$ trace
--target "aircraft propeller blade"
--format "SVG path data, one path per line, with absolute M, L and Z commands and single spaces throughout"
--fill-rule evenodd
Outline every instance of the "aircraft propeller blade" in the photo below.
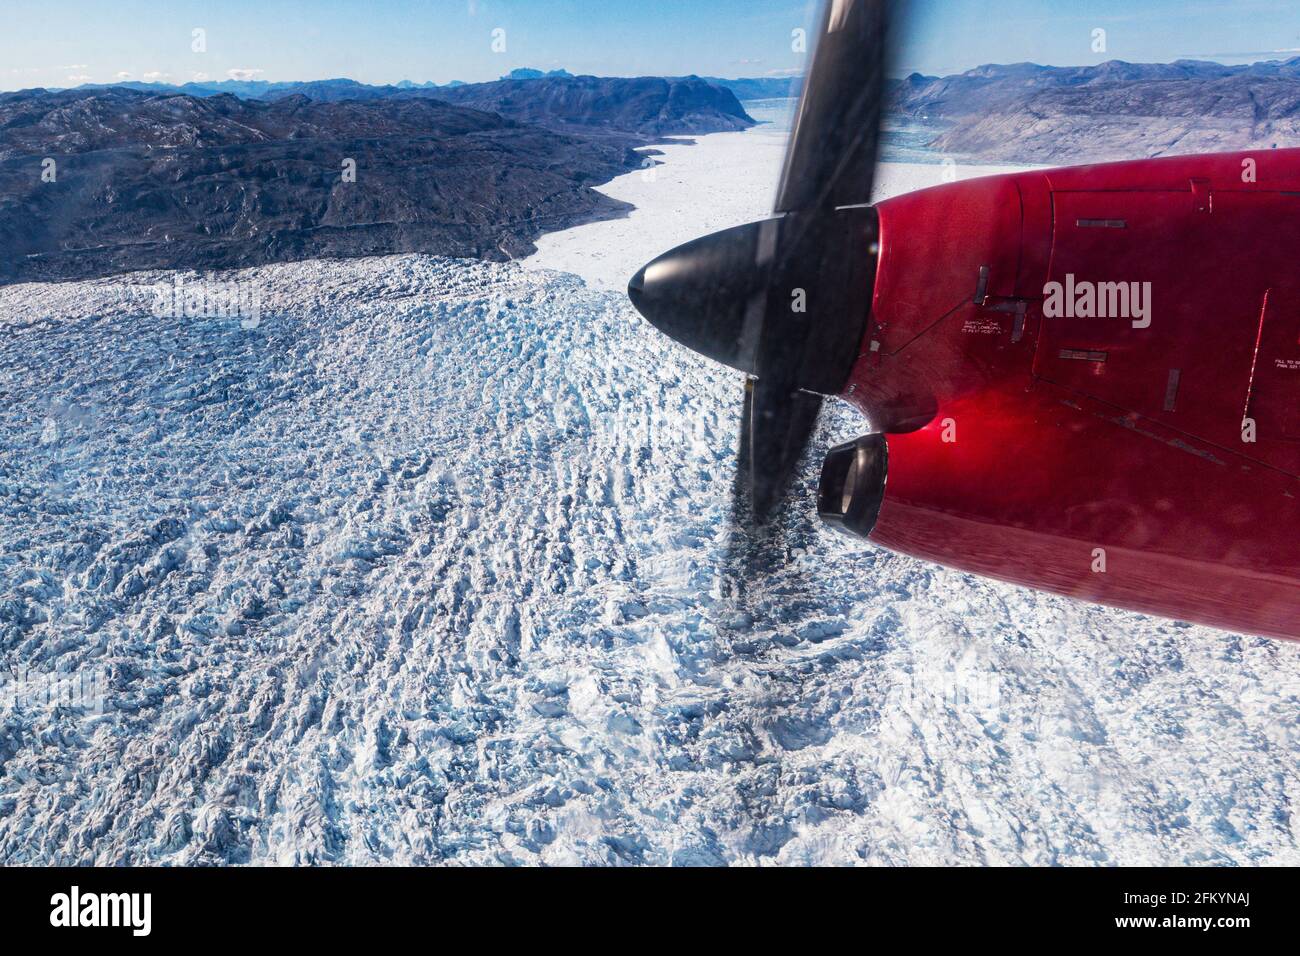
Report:
M 884 0 L 829 0 L 823 5 L 819 35 L 804 85 L 778 189 L 776 212 L 819 210 L 869 202 L 873 184 L 888 63 L 889 39 L 897 4 Z
M 802 92 L 778 190 L 776 213 L 784 213 L 765 311 L 757 335 L 757 386 L 755 410 L 766 409 L 748 419 L 750 434 L 741 438 L 750 445 L 748 487 L 752 500 L 752 517 L 760 525 L 768 521 L 785 497 L 799 460 L 815 428 L 822 398 L 788 387 L 791 382 L 807 380 L 794 369 L 823 357 L 817 339 L 836 317 L 829 314 L 862 305 L 844 294 L 854 267 L 844 257 L 862 257 L 864 244 L 845 240 L 843 224 L 833 221 L 837 207 L 864 205 L 871 199 L 885 89 L 890 24 L 895 5 L 888 0 L 827 0 L 821 12 L 819 32 Z M 814 300 L 813 321 L 800 323 L 787 317 L 792 299 L 799 294 Z
M 748 378 L 738 469 L 736 519 L 761 529 L 777 515 L 817 421 L 824 395 L 839 393 L 849 375 L 863 337 L 873 283 L 878 220 L 869 205 L 879 137 L 890 28 L 903 0 L 828 0 L 822 9 L 815 43 L 779 185 L 775 217 L 699 238 L 661 255 L 638 272 L 627 288 L 632 303 L 657 328 L 695 351 L 745 372 Z

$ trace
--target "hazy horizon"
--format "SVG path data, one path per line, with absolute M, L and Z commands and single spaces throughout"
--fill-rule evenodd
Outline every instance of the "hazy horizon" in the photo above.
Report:
M 659 0 L 654 5 L 628 0 L 323 0 L 231 0 L 218 6 L 195 0 L 168 3 L 128 0 L 112 5 L 76 0 L 50 6 L 44 0 L 10 0 L 0 41 L 0 89 L 73 88 L 85 84 L 215 82 L 228 79 L 288 82 L 348 77 L 369 85 L 490 81 L 521 67 L 605 76 L 676 76 L 692 74 L 743 78 L 800 75 L 806 58 L 795 32 L 811 30 L 821 3 L 802 0 Z M 911 23 L 900 45 L 897 74 L 952 75 L 988 63 L 1093 66 L 1112 59 L 1145 64 L 1197 59 L 1233 66 L 1300 55 L 1300 7 L 1294 2 L 1240 0 L 1231 3 L 1151 0 L 1136 12 L 1128 0 L 999 0 L 913 0 Z
M 109 82 L 89 82 L 74 86 L 24 87 L 16 89 L 4 89 L 0 92 L 20 92 L 33 89 L 61 91 L 70 89 L 149 85 L 179 89 L 194 84 L 210 87 L 231 84 L 264 85 L 269 86 L 300 83 L 354 82 L 366 86 L 395 86 L 409 83 L 418 88 L 443 88 L 459 83 L 480 83 L 494 80 L 458 81 L 454 80 L 429 86 L 429 82 L 404 78 L 388 83 L 368 83 L 350 76 L 329 76 L 268 79 L 260 77 L 247 79 L 215 78 L 179 82 L 126 79 Z M 1185 57 L 1167 61 L 1142 61 L 1114 59 L 1092 64 L 1047 64 L 1025 61 L 998 63 L 981 63 L 955 74 L 923 74 L 930 77 L 942 78 L 991 67 L 1032 66 L 1047 69 L 1078 69 L 1095 68 L 1111 61 L 1133 65 L 1157 65 L 1181 62 L 1208 63 L 1228 67 L 1244 67 L 1300 59 L 1300 51 L 1288 57 L 1255 60 L 1241 63 L 1227 63 L 1220 59 Z M 567 70 L 573 76 L 591 75 L 613 78 L 632 78 L 646 76 L 698 76 L 731 81 L 792 79 L 802 74 L 771 76 L 738 74 L 733 76 L 716 76 L 698 71 L 684 74 L 584 74 Z M 895 71 L 892 78 L 901 79 L 917 71 L 902 73 Z M 532 67 L 517 67 L 516 70 L 532 70 L 549 71 Z M 551 67 L 550 70 L 563 71 L 565 67 Z M 508 79 L 508 74 L 493 79 Z

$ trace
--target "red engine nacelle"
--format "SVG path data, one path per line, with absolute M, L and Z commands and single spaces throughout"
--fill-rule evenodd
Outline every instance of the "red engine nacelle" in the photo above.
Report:
M 886 547 L 960 569 L 1088 600 L 1233 629 L 1290 638 L 1300 637 L 1300 281 L 1293 257 L 1300 252 L 1300 150 L 1275 150 L 1037 171 L 962 182 L 904 195 L 879 204 L 879 255 L 870 323 L 843 397 L 864 412 L 874 432 L 888 434 L 888 475 L 882 500 L 868 507 L 870 538 Z M 853 475 L 842 469 L 824 499 L 861 476 L 871 476 L 871 446 L 855 449 Z

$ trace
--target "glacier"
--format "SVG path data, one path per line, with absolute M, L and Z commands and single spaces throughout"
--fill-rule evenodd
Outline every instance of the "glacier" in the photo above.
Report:
M 157 317 L 139 292 L 171 273 L 0 289 L 0 861 L 9 864 L 1299 864 L 1300 646 L 1141 617 L 952 572 L 836 535 L 812 516 L 817 459 L 810 455 L 799 477 L 799 505 L 767 546 L 748 541 L 729 520 L 741 381 L 670 344 L 637 318 L 623 296 L 563 273 L 463 260 L 400 256 L 265 266 L 219 277 L 258 289 L 261 319 Z M 25 682 L 90 674 L 102 677 L 102 703 L 12 692 Z M 862 429 L 848 410 L 834 408 L 817 437 L 820 448 Z

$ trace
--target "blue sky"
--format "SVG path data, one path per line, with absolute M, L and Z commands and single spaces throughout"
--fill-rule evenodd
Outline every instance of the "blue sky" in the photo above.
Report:
M 179 83 L 199 78 L 315 79 L 345 75 L 365 82 L 487 80 L 524 65 L 609 75 L 697 73 L 732 77 L 774 75 L 800 70 L 804 58 L 791 50 L 790 31 L 809 24 L 817 5 L 799 0 L 167 0 L 5 0 L 0 38 L 0 89 L 148 79 Z M 956 72 L 984 62 L 1096 63 L 1106 59 L 1161 61 L 1193 56 L 1235 62 L 1300 55 L 1300 0 L 991 0 L 919 0 L 900 67 L 930 73 Z M 207 52 L 192 52 L 192 30 L 205 28 Z M 1106 52 L 1092 51 L 1094 29 L 1106 30 Z M 504 29 L 505 51 L 492 51 L 492 30 Z

